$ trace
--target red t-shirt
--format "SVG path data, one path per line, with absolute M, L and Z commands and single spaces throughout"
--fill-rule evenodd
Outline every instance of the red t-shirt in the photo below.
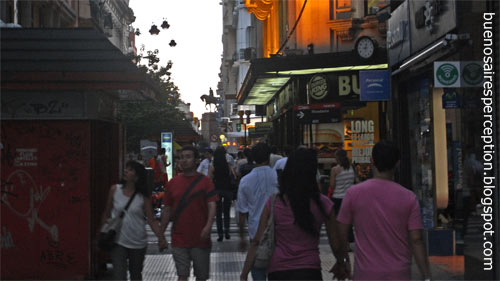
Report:
M 196 193 L 196 196 L 189 200 L 188 204 L 180 214 L 176 223 L 175 228 L 172 232 L 172 246 L 184 248 L 211 248 L 211 240 L 201 240 L 200 234 L 207 221 L 208 215 L 208 202 L 213 202 L 218 200 L 212 181 L 209 177 L 204 176 L 190 192 L 188 198 Z M 166 200 L 165 205 L 171 207 L 171 215 L 173 215 L 178 206 L 179 202 L 190 185 L 200 174 L 198 173 L 193 176 L 187 177 L 182 174 L 174 177 L 168 184 L 165 193 Z

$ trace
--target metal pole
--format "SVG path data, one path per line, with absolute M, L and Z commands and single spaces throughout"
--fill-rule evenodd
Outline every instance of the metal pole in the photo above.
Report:
M 245 148 L 248 144 L 247 143 L 246 125 L 247 124 L 243 123 L 244 127 L 244 136 Z

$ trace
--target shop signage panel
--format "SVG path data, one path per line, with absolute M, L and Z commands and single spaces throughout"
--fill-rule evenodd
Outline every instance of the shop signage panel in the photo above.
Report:
M 272 122 L 256 122 L 255 125 L 256 128 L 255 133 L 263 136 L 267 134 L 272 130 L 273 124 Z
M 458 93 L 455 90 L 451 89 L 445 89 L 442 98 L 442 106 L 445 110 L 446 109 L 460 108 L 460 101 Z
M 408 7 L 408 1 L 404 1 L 398 8 L 391 13 L 391 17 L 388 21 L 387 43 L 388 53 L 389 67 L 397 64 L 405 59 L 410 56 L 410 47 L 411 43 L 409 22 Z
M 454 0 L 445 1 L 433 0 L 428 0 L 424 1 L 404 1 L 409 2 L 411 49 L 411 54 L 415 54 L 433 42 L 435 42 L 447 33 L 456 27 L 456 1 Z
M 460 62 L 454 61 L 443 61 L 439 62 L 434 62 L 434 88 L 456 88 L 460 87 Z
M 324 98 L 328 93 L 328 83 L 326 77 L 323 75 L 315 75 L 310 79 L 309 84 L 309 93 L 310 97 L 316 100 L 320 100 Z
M 297 120 L 302 123 L 310 123 L 314 124 L 323 123 L 335 123 L 341 121 L 340 103 L 334 103 L 332 104 L 320 104 L 304 105 L 300 105 L 294 106 L 294 113 Z
M 461 61 L 460 66 L 461 74 L 460 72 L 461 83 L 461 87 L 482 87 L 484 79 L 484 72 L 482 63 L 479 61 Z
M 167 163 L 171 163 L 171 162 L 173 158 L 173 134 L 170 132 L 162 132 L 161 135 L 161 147 L 166 149 L 165 155 L 167 156 Z M 172 166 L 174 165 L 169 165 L 166 169 L 167 171 L 168 177 L 170 180 L 173 176 L 173 171 Z
M 388 70 L 380 70 L 376 71 L 360 71 L 360 101 L 385 101 L 390 100 L 390 74 Z

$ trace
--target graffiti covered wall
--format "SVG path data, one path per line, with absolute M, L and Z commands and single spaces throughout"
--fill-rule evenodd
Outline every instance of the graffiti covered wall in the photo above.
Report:
M 2 121 L 1 126 L 1 273 L 1 279 L 82 279 L 87 274 L 89 266 L 89 200 L 90 126 L 88 121 Z

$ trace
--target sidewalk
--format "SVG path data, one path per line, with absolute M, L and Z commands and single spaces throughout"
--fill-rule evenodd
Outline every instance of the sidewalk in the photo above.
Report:
M 238 280 L 247 253 L 239 252 L 239 238 L 237 226 L 232 219 L 230 233 L 232 239 L 221 242 L 216 241 L 217 237 L 215 223 L 212 232 L 212 237 L 213 245 L 211 257 L 211 280 L 215 281 L 224 280 Z M 158 251 L 156 239 L 152 232 L 148 230 L 149 243 L 143 273 L 143 280 L 177 280 L 175 267 L 170 250 L 160 253 Z M 463 280 L 463 256 L 455 256 L 451 257 L 430 257 L 432 275 L 434 280 Z M 332 274 L 327 271 L 335 264 L 335 259 L 329 248 L 325 230 L 323 229 L 321 233 L 320 246 L 320 255 L 322 268 L 323 280 L 332 280 Z M 415 262 L 412 263 L 412 280 L 422 280 Z M 109 271 L 100 279 L 110 279 L 112 267 L 108 265 Z M 350 260 L 354 261 L 353 252 L 350 252 Z M 196 280 L 193 276 L 189 280 Z M 248 280 L 252 280 L 250 275 Z

